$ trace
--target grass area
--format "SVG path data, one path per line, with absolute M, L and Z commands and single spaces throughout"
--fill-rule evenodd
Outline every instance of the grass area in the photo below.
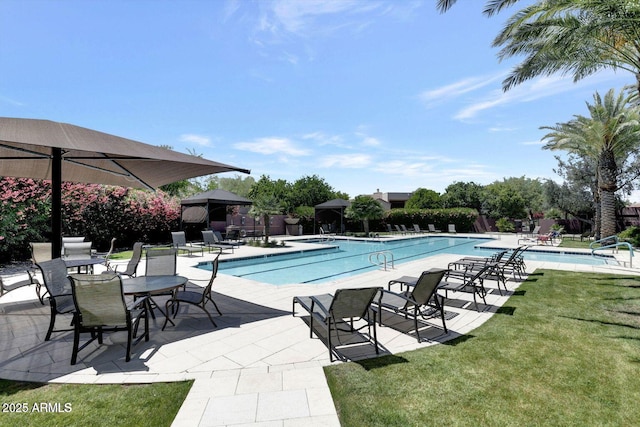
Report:
M 325 368 L 342 426 L 476 426 L 480 425 L 501 426 L 530 425 L 561 426 L 602 426 L 637 425 L 640 418 L 640 315 L 640 278 L 586 273 L 539 270 L 523 283 L 500 311 L 478 329 L 444 344 L 410 352 L 354 363 L 348 363 Z
M 561 242 L 558 247 L 571 248 L 589 249 L 589 245 L 592 241 L 587 240 L 581 241 L 580 242 L 579 238 L 573 240 L 565 237 Z
M 170 426 L 192 385 L 192 381 L 169 383 L 158 383 L 143 385 L 40 384 L 0 380 L 0 395 L 2 402 L 0 426 L 85 426 Z

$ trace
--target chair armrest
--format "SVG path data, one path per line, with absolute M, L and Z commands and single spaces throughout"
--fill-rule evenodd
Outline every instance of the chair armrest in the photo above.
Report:
M 142 297 L 138 298 L 134 301 L 130 302 L 127 306 L 127 310 L 131 310 L 142 306 L 142 304 L 146 302 L 149 297 L 147 296 Z
M 311 296 L 310 298 L 312 302 L 311 309 L 311 315 L 315 312 L 314 308 L 317 307 L 324 313 L 325 317 L 329 314 L 329 312 L 327 308 L 323 305 L 321 301 L 318 300 L 315 296 Z

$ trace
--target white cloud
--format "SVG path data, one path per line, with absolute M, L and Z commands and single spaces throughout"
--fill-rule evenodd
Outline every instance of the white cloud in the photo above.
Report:
M 290 140 L 288 138 L 272 137 L 267 138 L 259 138 L 251 142 L 240 142 L 233 145 L 235 149 L 253 152 L 266 155 L 277 154 L 284 154 L 292 156 L 307 156 L 311 154 L 310 150 L 299 148 Z
M 370 155 L 364 154 L 338 154 L 334 155 L 324 156 L 319 159 L 319 167 L 330 168 L 338 167 L 345 168 L 361 168 L 368 167 L 371 163 L 372 160 Z
M 534 141 L 525 141 L 520 143 L 520 145 L 530 146 L 533 145 L 538 145 L 540 146 L 545 145 L 545 142 L 541 140 L 536 140 Z
M 505 72 L 501 72 L 496 74 L 485 76 L 469 77 L 453 83 L 437 88 L 424 91 L 418 97 L 429 106 L 462 96 L 467 93 L 475 91 L 493 83 L 505 76 Z
M 183 134 L 179 136 L 179 141 L 182 142 L 190 143 L 194 143 L 201 146 L 209 146 L 211 145 L 211 141 L 209 137 L 204 136 L 195 134 Z
M 620 78 L 614 73 L 604 72 L 574 83 L 572 76 L 555 75 L 540 77 L 523 83 L 505 92 L 501 88 L 493 90 L 486 94 L 483 98 L 460 110 L 454 115 L 454 119 L 462 121 L 474 118 L 482 112 L 500 106 L 529 102 L 558 95 L 564 93 L 581 89 L 587 86 L 598 85 L 604 82 Z

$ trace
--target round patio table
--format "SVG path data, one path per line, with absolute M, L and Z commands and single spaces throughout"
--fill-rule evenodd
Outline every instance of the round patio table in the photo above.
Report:
M 147 306 L 153 317 L 153 313 L 150 302 L 153 302 L 156 307 L 167 319 L 170 322 L 175 326 L 165 311 L 152 299 L 152 295 L 156 295 L 171 292 L 187 283 L 188 278 L 176 275 L 167 275 L 145 276 L 122 279 L 123 287 L 123 291 L 125 295 L 138 296 L 147 296 Z

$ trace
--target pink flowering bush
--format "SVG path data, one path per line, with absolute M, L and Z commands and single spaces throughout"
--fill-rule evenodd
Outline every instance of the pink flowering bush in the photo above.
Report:
M 108 249 L 111 239 L 115 236 L 117 247 L 131 247 L 136 240 L 148 243 L 168 242 L 170 230 L 178 229 L 180 214 L 180 204 L 178 199 L 170 197 L 160 190 L 154 192 L 94 184 L 63 183 L 62 194 L 62 223 L 63 234 L 69 236 L 85 236 L 88 241 L 92 241 L 94 248 L 103 251 Z M 29 259 L 28 241 L 51 241 L 50 214 L 51 182 L 31 179 L 0 177 L 0 263 L 13 259 Z

